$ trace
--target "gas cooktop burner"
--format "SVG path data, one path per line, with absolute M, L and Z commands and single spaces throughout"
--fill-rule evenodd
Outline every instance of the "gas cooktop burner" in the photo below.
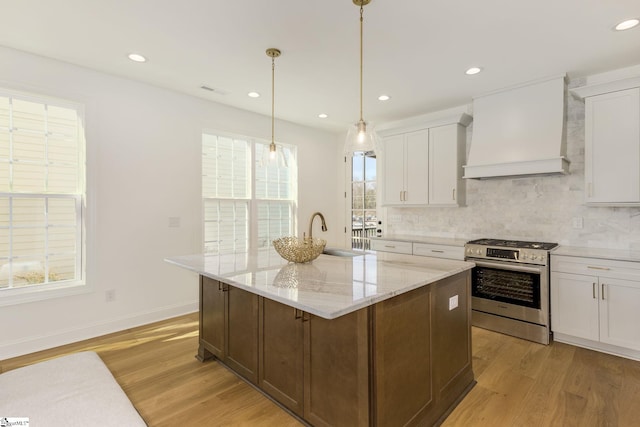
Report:
M 533 249 L 550 250 L 558 246 L 558 243 L 539 242 L 519 241 L 513 240 L 491 239 L 479 239 L 477 240 L 469 241 L 468 244 L 472 244 L 489 246 L 502 247 L 516 248 L 529 249 Z

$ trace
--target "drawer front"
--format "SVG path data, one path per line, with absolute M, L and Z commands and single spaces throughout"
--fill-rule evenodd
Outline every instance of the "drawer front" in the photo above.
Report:
M 387 240 L 373 239 L 371 241 L 371 250 L 390 252 L 405 254 L 413 254 L 413 244 L 410 242 Z
M 557 272 L 571 273 L 576 274 L 623 279 L 628 280 L 640 280 L 640 263 L 629 261 L 621 261 L 605 259 L 576 257 L 551 254 L 551 270 Z
M 418 243 L 413 243 L 413 254 L 415 255 L 460 260 L 464 260 L 464 247 L 460 246 L 454 246 L 434 244 Z

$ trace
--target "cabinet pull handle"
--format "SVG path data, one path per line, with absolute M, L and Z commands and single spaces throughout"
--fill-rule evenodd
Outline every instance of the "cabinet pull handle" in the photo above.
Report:
M 587 266 L 588 269 L 603 270 L 608 271 L 611 269 L 606 267 L 591 266 Z
M 592 184 L 590 181 L 587 185 L 587 191 L 588 197 L 593 197 Z
M 456 198 L 455 194 L 456 190 L 454 188 L 452 191 L 452 200 L 454 200 L 455 202 Z
M 594 281 L 592 284 L 592 291 L 593 299 L 596 299 L 596 284 Z
M 294 319 L 297 320 L 302 318 L 302 316 L 301 311 L 295 308 L 294 309 Z
M 383 246 L 386 248 L 390 248 L 395 249 L 395 246 L 393 245 L 387 245 Z
M 601 286 L 602 292 L 601 296 L 602 300 L 605 300 L 605 285 L 603 282 Z
M 431 252 L 438 253 L 444 253 L 444 250 L 433 250 L 432 248 Z
M 225 283 L 219 282 L 218 283 L 218 290 L 224 292 L 228 291 L 228 287 Z
M 305 322 L 309 321 L 310 320 L 310 316 L 309 313 L 303 312 L 302 313 L 302 321 Z

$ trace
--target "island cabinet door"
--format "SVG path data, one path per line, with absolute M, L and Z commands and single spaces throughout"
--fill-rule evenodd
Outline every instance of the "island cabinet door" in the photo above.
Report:
M 439 408 L 450 408 L 473 382 L 471 338 L 471 317 L 470 272 L 463 272 L 437 282 L 434 292 L 433 305 L 434 316 L 433 333 L 434 380 L 437 404 Z
M 258 295 L 227 285 L 226 298 L 226 351 L 224 361 L 230 368 L 253 383 L 257 385 L 258 379 Z
M 315 427 L 334 426 L 347 426 L 352 427 L 369 425 L 369 346 L 368 321 L 369 309 L 365 308 L 332 320 L 328 320 L 305 313 L 304 326 L 304 419 Z
M 429 415 L 434 402 L 431 338 L 432 330 L 431 312 L 432 286 L 425 286 L 384 301 L 375 305 L 373 311 L 373 393 L 375 405 L 374 412 L 375 425 L 383 426 L 425 425 L 424 421 Z
M 259 349 L 259 387 L 277 401 L 299 416 L 303 417 L 303 313 L 299 310 L 266 298 L 260 298 Z
M 225 352 L 225 289 L 223 284 L 213 279 L 204 276 L 200 276 L 200 316 L 199 339 L 198 359 L 202 361 L 209 359 L 213 356 L 223 360 Z

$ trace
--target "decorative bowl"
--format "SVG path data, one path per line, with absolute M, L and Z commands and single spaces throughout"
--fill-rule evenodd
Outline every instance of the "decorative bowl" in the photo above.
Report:
M 308 238 L 301 239 L 296 237 L 287 236 L 276 239 L 272 243 L 278 254 L 288 261 L 298 263 L 304 263 L 309 262 L 317 258 L 323 251 L 326 245 L 326 240 L 317 238 L 308 239 Z

